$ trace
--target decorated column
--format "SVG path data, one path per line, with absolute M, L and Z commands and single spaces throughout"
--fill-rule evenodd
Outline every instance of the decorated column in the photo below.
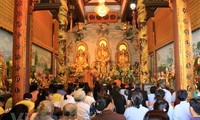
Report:
M 67 28 L 68 22 L 67 17 L 68 9 L 66 0 L 60 0 L 61 6 L 60 5 L 58 16 L 59 22 L 58 41 L 59 42 L 58 47 L 58 59 L 57 57 L 58 61 L 58 78 L 61 83 L 67 83 L 67 73 L 66 56 L 66 51 L 67 35 Z
M 187 4 L 187 0 L 175 0 L 173 1 L 174 17 L 174 34 L 175 38 L 174 42 L 175 54 L 175 69 L 176 73 L 175 74 L 176 86 L 176 90 L 183 89 L 184 89 L 188 90 L 189 94 L 189 97 L 192 97 L 193 79 L 193 54 L 192 47 L 191 30 L 191 26 L 189 17 L 188 13 Z
M 140 82 L 143 83 L 149 82 L 149 57 L 148 50 L 147 33 L 147 29 L 146 18 L 147 14 L 145 6 L 143 2 L 145 0 L 138 0 L 137 3 L 137 12 L 138 16 L 137 21 L 139 29 L 138 40 L 140 47 Z
M 14 18 L 13 35 L 13 71 L 12 78 L 13 82 L 12 87 L 12 94 L 13 102 L 14 104 L 23 99 L 23 94 L 26 92 L 28 92 L 29 85 L 30 65 L 30 58 L 31 60 L 30 53 L 30 42 L 29 35 L 30 37 L 29 22 L 30 21 L 29 18 L 30 0 L 15 0 Z

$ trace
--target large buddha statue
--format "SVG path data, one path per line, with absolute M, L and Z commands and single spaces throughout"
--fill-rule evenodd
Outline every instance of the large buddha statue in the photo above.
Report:
M 78 48 L 76 52 L 75 63 L 76 68 L 76 72 L 83 72 L 83 71 L 87 66 L 88 68 L 88 61 L 89 63 L 88 57 L 88 53 L 86 51 L 86 46 L 81 45 L 79 46 L 78 47 Z
M 110 70 L 110 54 L 108 40 L 106 38 L 102 37 L 103 38 L 100 38 L 98 43 L 97 45 L 98 47 L 96 53 L 96 63 L 98 64 L 96 64 L 100 79 L 104 77 L 108 77 L 108 73 Z
M 127 45 L 123 44 L 119 45 L 119 46 L 116 56 L 116 61 L 118 66 L 124 68 L 129 67 L 130 63 L 130 62 L 129 58 L 130 60 L 129 56 L 130 58 L 128 49 Z
M 101 62 L 106 62 L 110 61 L 110 54 L 109 49 L 106 42 L 104 41 L 100 42 L 102 41 L 100 41 L 97 51 L 96 57 L 96 61 Z

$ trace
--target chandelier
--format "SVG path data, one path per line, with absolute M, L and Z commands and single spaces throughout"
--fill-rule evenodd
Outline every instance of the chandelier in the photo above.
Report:
M 94 8 L 94 11 L 101 17 L 103 17 L 107 15 L 107 14 L 110 10 L 110 8 L 106 6 L 105 5 L 105 0 L 97 0 L 99 1 L 99 5 Z

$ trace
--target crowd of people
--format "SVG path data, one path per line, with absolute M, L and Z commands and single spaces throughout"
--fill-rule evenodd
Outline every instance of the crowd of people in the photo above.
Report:
M 96 80 L 94 87 L 92 88 L 89 87 L 88 83 L 68 83 L 67 90 L 64 90 L 64 85 L 52 84 L 47 88 L 43 89 L 38 89 L 36 85 L 30 85 L 30 93 L 25 93 L 22 101 L 20 101 L 13 106 L 12 105 L 12 97 L 5 102 L 4 98 L 0 97 L 0 115 L 1 120 L 12 120 L 16 119 L 23 120 L 91 120 L 110 120 L 114 119 L 119 120 L 200 120 L 200 100 L 198 97 L 188 100 L 188 94 L 186 90 L 180 90 L 176 92 L 171 93 L 166 87 L 164 81 L 160 81 L 157 86 L 152 86 L 150 89 L 150 93 L 142 89 L 140 82 L 132 83 L 127 85 L 123 84 L 120 85 L 115 82 L 106 84 L 103 84 L 97 81 Z

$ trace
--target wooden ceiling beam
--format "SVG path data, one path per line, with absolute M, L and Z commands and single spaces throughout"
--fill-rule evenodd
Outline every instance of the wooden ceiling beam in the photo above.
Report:
M 34 7 L 34 11 L 41 10 L 59 10 L 60 4 L 61 3 L 38 3 L 40 4 L 35 4 Z
M 146 7 L 169 7 L 169 5 L 168 1 L 160 0 L 161 1 L 150 0 L 152 1 L 148 0 L 144 0 L 144 3 Z
M 72 16 L 77 17 L 74 19 L 78 20 L 75 22 L 84 22 L 85 17 L 83 16 L 85 16 L 84 9 L 84 3 L 82 1 L 78 0 L 73 0 L 73 4 L 75 8 L 75 10 L 73 11 L 77 12 L 73 14 L 76 14 Z
M 91 1 L 92 0 L 84 0 L 84 5 L 85 5 Z
M 118 3 L 121 4 L 121 0 L 114 0 Z

